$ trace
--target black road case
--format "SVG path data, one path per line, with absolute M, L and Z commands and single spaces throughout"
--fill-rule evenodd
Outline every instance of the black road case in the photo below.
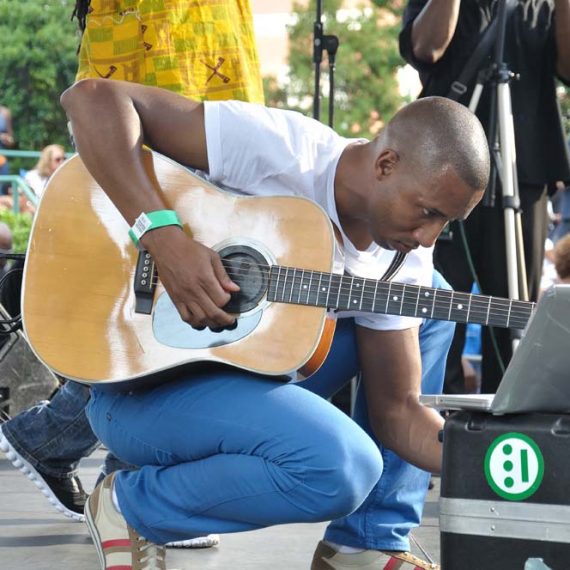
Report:
M 537 569 L 570 570 L 570 414 L 521 414 L 497 416 L 487 413 L 461 411 L 454 414 L 447 420 L 444 429 L 444 450 L 440 507 L 441 561 L 443 570 L 532 570 Z

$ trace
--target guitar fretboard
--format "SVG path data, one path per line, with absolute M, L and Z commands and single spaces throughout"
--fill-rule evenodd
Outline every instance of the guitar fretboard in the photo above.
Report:
M 271 266 L 269 277 L 268 300 L 277 302 L 322 307 L 343 311 L 359 311 L 445 320 L 463 323 L 473 323 L 510 328 L 525 328 L 536 304 L 529 302 L 458 292 L 421 286 L 389 282 L 280 266 Z

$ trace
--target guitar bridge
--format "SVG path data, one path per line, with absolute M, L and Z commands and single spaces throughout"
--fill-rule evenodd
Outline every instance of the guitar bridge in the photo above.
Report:
M 150 255 L 147 251 L 140 251 L 138 257 L 134 279 L 135 307 L 135 313 L 151 314 L 152 310 L 156 286 L 155 271 L 155 265 Z

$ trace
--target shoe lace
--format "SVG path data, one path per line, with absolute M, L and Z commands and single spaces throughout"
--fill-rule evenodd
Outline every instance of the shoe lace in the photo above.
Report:
M 139 554 L 138 558 L 141 565 L 142 570 L 166 570 L 165 561 L 166 551 L 164 546 L 160 546 L 148 541 L 139 535 L 137 543 L 137 549 Z

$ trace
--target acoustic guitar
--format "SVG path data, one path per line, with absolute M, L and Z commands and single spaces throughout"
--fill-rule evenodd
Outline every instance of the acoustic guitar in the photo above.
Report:
M 239 315 L 233 328 L 220 330 L 198 330 L 183 322 L 160 282 L 151 256 L 137 250 L 128 237 L 128 225 L 76 155 L 61 166 L 49 182 L 34 219 L 24 273 L 22 307 L 24 330 L 37 356 L 57 374 L 86 383 L 113 384 L 146 381 L 168 371 L 198 363 L 219 363 L 270 376 L 281 376 L 300 370 L 306 377 L 319 368 L 328 352 L 334 331 L 336 311 L 362 311 L 486 324 L 503 327 L 524 328 L 535 305 L 531 303 L 355 277 L 344 274 L 332 224 L 321 208 L 305 198 L 285 196 L 271 197 L 246 197 L 222 191 L 163 156 L 145 150 L 144 163 L 157 191 L 162 193 L 168 207 L 177 211 L 190 236 L 219 252 L 231 278 L 240 285 L 241 291 L 233 296 L 225 310 Z

